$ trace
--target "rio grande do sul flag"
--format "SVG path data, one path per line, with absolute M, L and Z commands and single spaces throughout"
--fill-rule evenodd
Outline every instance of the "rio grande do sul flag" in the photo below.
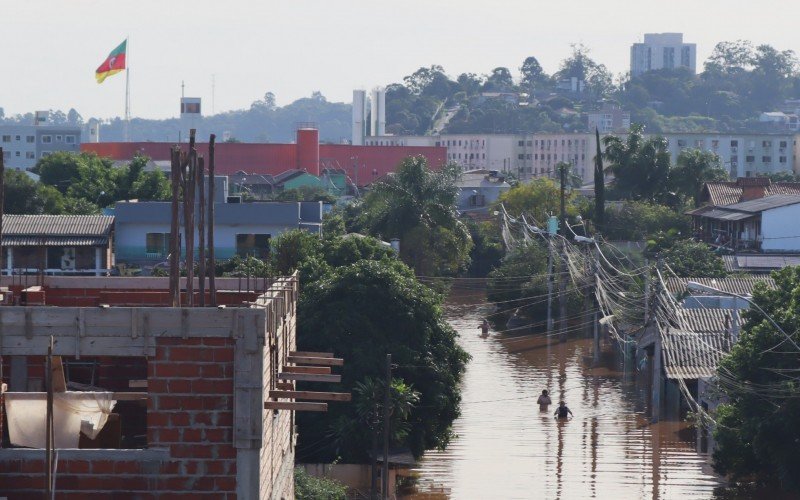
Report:
M 106 60 L 96 69 L 96 79 L 98 84 L 103 82 L 108 77 L 118 73 L 125 69 L 126 69 L 126 57 L 127 39 L 126 39 L 110 53 Z

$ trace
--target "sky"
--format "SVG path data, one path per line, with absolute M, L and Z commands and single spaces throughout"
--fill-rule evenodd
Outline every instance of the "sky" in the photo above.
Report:
M 576 42 L 589 47 L 591 56 L 617 74 L 628 70 L 630 45 L 649 32 L 684 32 L 684 41 L 697 44 L 698 70 L 719 40 L 746 39 L 800 52 L 800 3 L 795 0 L 616 0 L 563 2 L 532 0 L 399 0 L 391 2 L 380 0 L 216 0 L 30 0 L 14 2 L 4 0 L 1 4 L 3 23 L 0 36 L 0 105 L 8 115 L 43 109 L 75 109 L 84 117 L 105 118 L 124 115 L 125 74 L 119 74 L 98 85 L 93 72 L 122 40 L 129 36 L 131 110 L 133 117 L 166 118 L 178 115 L 182 80 L 188 97 L 202 97 L 204 115 L 212 112 L 212 77 L 215 83 L 213 112 L 245 108 L 271 90 L 281 106 L 319 90 L 331 101 L 350 102 L 353 88 L 365 89 L 400 81 L 420 67 L 439 63 L 453 78 L 462 72 L 487 73 L 497 66 L 507 66 L 516 76 L 523 59 L 533 54 L 549 74 L 555 71 Z

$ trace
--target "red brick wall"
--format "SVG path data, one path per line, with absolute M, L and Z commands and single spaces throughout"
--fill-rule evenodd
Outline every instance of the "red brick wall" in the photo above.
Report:
M 148 447 L 152 449 L 162 448 L 168 450 L 168 458 L 160 462 L 127 460 L 125 450 L 113 451 L 113 460 L 97 460 L 61 459 L 58 464 L 57 485 L 58 499 L 110 498 L 113 491 L 113 498 L 235 498 L 236 478 L 236 450 L 233 446 L 233 374 L 234 340 L 225 338 L 157 338 L 156 355 L 148 359 L 147 371 L 149 399 L 147 416 L 148 432 Z M 43 457 L 32 460 L 8 459 L 8 455 L 0 455 L 0 496 L 5 495 L 12 499 L 38 498 L 44 487 Z

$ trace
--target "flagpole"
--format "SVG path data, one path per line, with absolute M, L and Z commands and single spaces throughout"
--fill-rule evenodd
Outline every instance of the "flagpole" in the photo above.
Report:
M 129 127 L 130 129 L 130 94 L 129 90 L 130 58 L 129 59 L 130 51 L 130 47 L 129 43 L 126 43 L 126 52 L 125 56 L 126 66 L 126 79 L 125 102 L 125 113 L 124 136 L 124 142 L 130 142 Z M 127 37 L 125 42 L 129 42 L 129 37 Z

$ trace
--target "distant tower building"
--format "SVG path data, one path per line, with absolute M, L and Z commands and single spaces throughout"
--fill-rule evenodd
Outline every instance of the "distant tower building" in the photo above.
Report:
M 375 88 L 371 94 L 371 109 L 370 113 L 371 123 L 370 136 L 385 136 L 385 130 L 386 121 L 385 112 L 385 89 L 381 88 Z
M 180 121 L 182 132 L 188 135 L 188 129 L 197 128 L 200 122 L 201 114 L 201 98 L 197 97 L 181 97 L 180 106 Z
M 99 120 L 92 118 L 87 122 L 86 129 L 86 135 L 88 143 L 100 143 L 100 131 L 101 123 Z
M 631 62 L 630 71 L 632 78 L 651 70 L 668 69 L 683 67 L 690 69 L 692 73 L 696 73 L 696 44 L 683 43 L 683 33 L 651 33 L 644 35 L 644 43 L 634 43 L 631 47 Z
M 50 118 L 49 119 L 50 111 L 35 111 L 34 118 L 34 126 L 44 125 L 48 123 Z
M 366 91 L 362 90 L 353 90 L 352 117 L 352 145 L 363 145 L 366 133 L 367 113 L 367 108 Z

